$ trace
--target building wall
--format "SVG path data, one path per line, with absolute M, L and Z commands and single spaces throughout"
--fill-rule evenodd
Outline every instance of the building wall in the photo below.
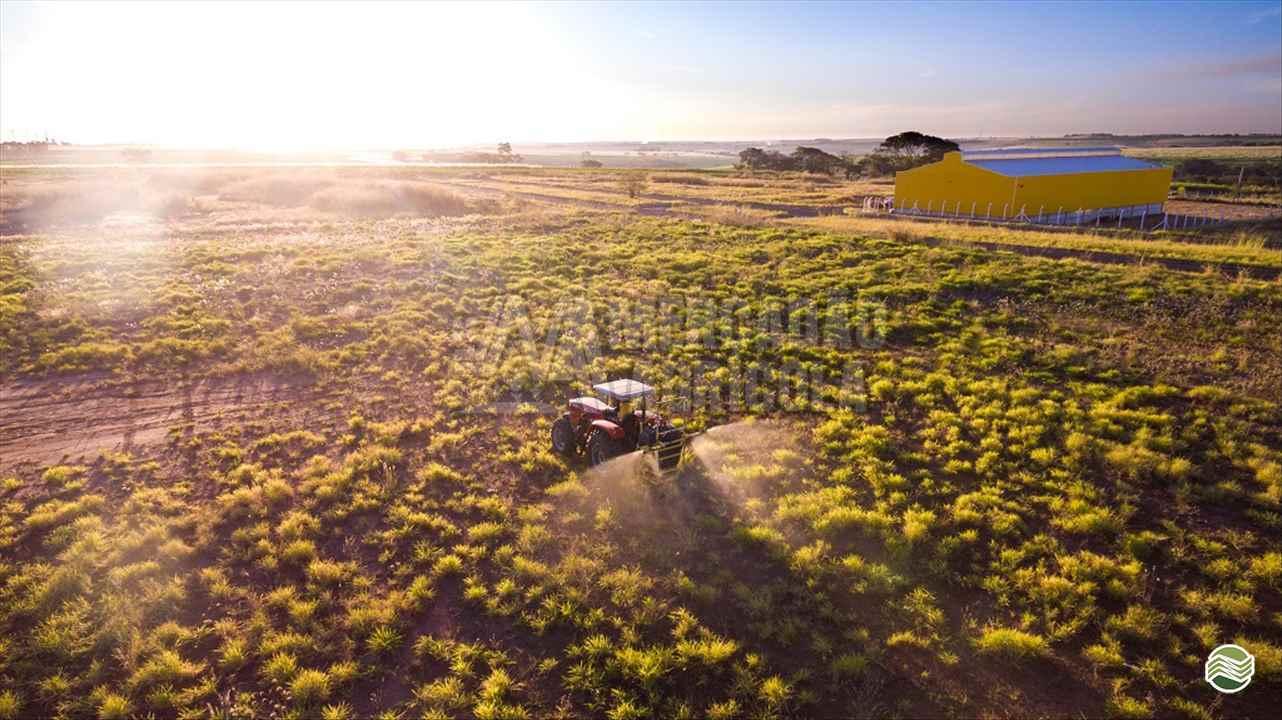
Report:
M 915 202 L 919 211 L 939 212 L 942 208 L 949 214 L 956 213 L 959 202 L 962 214 L 969 215 L 973 205 L 977 215 L 984 217 L 991 202 L 991 217 L 1015 216 L 1019 209 L 1010 207 L 1015 189 L 1014 179 L 962 162 L 960 152 L 950 152 L 939 162 L 896 173 L 895 180 L 895 209 L 912 210 Z
M 1025 212 L 1031 216 L 1040 212 L 1055 213 L 1061 208 L 1066 212 L 1081 210 L 1163 204 L 1167 198 L 1173 169 L 1164 167 L 1144 170 L 1019 177 L 1016 190 L 1016 203 L 1025 207 Z
M 955 213 L 960 205 L 960 215 L 970 215 L 973 207 L 977 216 L 985 217 L 990 203 L 992 217 L 1015 217 L 1022 208 L 1026 215 L 1084 210 L 1162 204 L 1168 196 L 1172 172 L 1172 168 L 1034 176 L 1019 178 L 1007 177 L 963 162 L 960 153 L 949 153 L 939 162 L 895 174 L 895 208 L 902 210 L 912 210 L 915 203 L 919 211 Z

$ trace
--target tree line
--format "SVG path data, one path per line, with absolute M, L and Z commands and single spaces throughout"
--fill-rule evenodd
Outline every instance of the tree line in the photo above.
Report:
M 915 131 L 907 131 L 886 138 L 872 154 L 862 157 L 833 155 L 815 147 L 799 146 L 790 154 L 753 147 L 740 151 L 738 167 L 742 169 L 804 172 L 818 174 L 843 174 L 848 178 L 886 175 L 941 159 L 946 152 L 958 150 L 960 145 L 953 141 Z

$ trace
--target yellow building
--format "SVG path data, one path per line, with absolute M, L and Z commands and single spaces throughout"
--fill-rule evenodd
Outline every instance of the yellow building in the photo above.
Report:
M 941 161 L 895 174 L 895 213 L 1026 220 L 1071 224 L 1103 217 L 1131 217 L 1162 212 L 1171 181 L 1172 169 L 1121 155 L 1119 148 L 1027 148 L 948 152 Z

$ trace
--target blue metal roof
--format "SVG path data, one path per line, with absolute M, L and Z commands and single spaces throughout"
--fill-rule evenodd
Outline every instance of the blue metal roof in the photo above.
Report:
M 1159 166 L 1148 162 L 1119 155 L 1083 155 L 1081 156 L 1039 157 L 991 159 L 967 159 L 966 163 L 1009 177 L 1019 177 L 1152 169 Z

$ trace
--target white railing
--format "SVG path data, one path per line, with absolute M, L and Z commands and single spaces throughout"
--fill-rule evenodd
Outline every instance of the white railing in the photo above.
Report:
M 864 198 L 861 210 L 862 214 L 884 214 L 905 217 L 960 220 L 993 223 L 1077 227 L 1086 226 L 1119 228 L 1126 227 L 1147 231 L 1201 228 L 1226 223 L 1227 219 L 1167 213 L 1161 203 L 1090 209 L 1067 209 L 1061 206 L 1052 210 L 1046 206 L 1031 208 L 1027 205 L 1013 206 L 1007 203 L 998 208 L 995 203 L 966 202 L 961 200 L 939 200 L 913 201 L 909 207 L 895 208 L 893 197 L 869 197 Z

